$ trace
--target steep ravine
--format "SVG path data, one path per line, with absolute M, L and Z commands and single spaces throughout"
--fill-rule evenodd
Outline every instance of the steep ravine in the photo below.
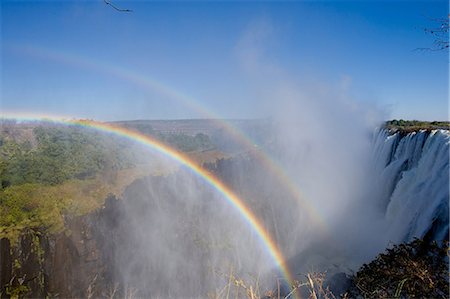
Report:
M 27 297 L 94 298 L 110 298 L 115 294 L 123 297 L 128 291 L 124 281 L 124 274 L 134 273 L 145 277 L 155 269 L 128 265 L 126 258 L 132 258 L 132 254 L 139 254 L 143 247 L 129 254 L 130 242 L 137 242 L 139 247 L 146 243 L 127 234 L 129 218 L 126 214 L 129 209 L 144 213 L 148 219 L 173 207 L 173 229 L 181 232 L 180 236 L 171 236 L 169 241 L 182 245 L 194 267 L 190 271 L 198 271 L 195 265 L 208 256 L 208 251 L 193 251 L 187 249 L 198 246 L 184 230 L 191 225 L 190 221 L 200 215 L 209 215 L 216 206 L 200 206 L 190 207 L 190 214 L 186 213 L 181 199 L 169 192 L 172 185 L 180 183 L 180 179 L 175 175 L 136 181 L 127 188 L 124 197 L 128 203 L 113 197 L 106 198 L 104 207 L 87 215 L 66 219 L 66 232 L 54 235 L 37 232 L 30 232 L 22 236 L 18 244 L 14 246 L 5 238 L 0 241 L 0 267 L 1 298 L 8 298 L 12 295 L 23 295 Z M 390 228 L 386 235 L 387 240 L 402 242 L 417 237 L 440 240 L 448 237 L 449 131 L 424 131 L 402 134 L 381 130 L 375 135 L 373 148 L 375 176 L 372 195 Z M 244 162 L 236 158 L 221 161 L 214 165 L 209 165 L 210 169 L 230 185 L 237 188 L 253 183 L 233 174 L 233 169 L 240 169 Z M 156 275 L 148 285 L 170 289 L 170 280 L 159 281 Z M 187 296 L 208 291 L 197 285 L 192 289 L 183 290 Z M 247 171 L 251 172 L 251 160 L 246 159 Z M 151 191 L 147 186 L 150 182 L 159 187 Z M 143 290 L 141 295 L 149 295 L 151 290 Z M 203 280 L 212 279 L 206 273 L 202 276 Z M 165 198 L 164 204 L 158 201 L 158 197 Z M 139 288 L 143 284 L 136 283 L 132 288 Z M 265 219 L 270 219 L 270 215 L 261 214 Z M 211 194 L 205 193 L 204 198 L 210 198 Z M 129 280 L 135 277 L 128 275 Z

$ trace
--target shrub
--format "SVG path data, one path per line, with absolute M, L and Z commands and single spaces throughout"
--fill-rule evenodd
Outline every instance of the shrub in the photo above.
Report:
M 397 245 L 383 253 L 377 256 L 373 261 L 368 264 L 364 264 L 354 278 L 354 282 L 356 287 L 352 292 L 352 296 L 357 297 L 360 295 L 371 298 L 401 298 L 405 297 L 432 298 L 448 298 L 449 291 L 448 260 L 447 252 L 448 248 L 448 244 L 444 244 L 440 245 L 435 242 L 429 243 L 416 239 L 410 243 Z

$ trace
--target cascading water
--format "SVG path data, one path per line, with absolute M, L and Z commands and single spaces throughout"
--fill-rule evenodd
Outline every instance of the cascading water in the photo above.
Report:
M 420 131 L 407 134 L 393 133 L 387 130 L 381 130 L 375 135 L 373 152 L 374 158 L 374 195 L 379 204 L 380 210 L 384 215 L 385 223 L 387 227 L 386 241 L 395 243 L 410 241 L 415 237 L 422 238 L 426 237 L 438 241 L 448 238 L 449 224 L 449 156 L 450 134 L 449 130 Z

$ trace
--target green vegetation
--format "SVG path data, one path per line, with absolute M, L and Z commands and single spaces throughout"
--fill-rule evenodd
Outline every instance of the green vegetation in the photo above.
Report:
M 18 141 L 10 135 L 3 134 L 0 149 L 0 170 L 1 184 L 3 188 L 12 185 L 18 185 L 28 183 L 35 183 L 47 185 L 60 184 L 70 179 L 79 179 L 92 178 L 97 174 L 103 171 L 120 169 L 132 166 L 130 157 L 126 157 L 126 151 L 120 150 L 127 145 L 112 137 L 75 126 L 70 127 L 54 126 L 36 126 L 33 130 L 32 137 L 22 142 Z
M 153 128 L 150 124 L 138 122 L 124 122 L 119 124 L 129 129 L 134 130 L 154 138 L 168 145 L 173 148 L 177 149 L 184 152 L 190 152 L 210 149 L 215 147 L 214 146 L 208 135 L 202 133 L 198 133 L 194 135 L 191 135 L 183 133 L 175 133 L 163 132 L 155 130 Z
M 69 180 L 59 185 L 47 185 L 26 183 L 21 185 L 11 186 L 0 191 L 0 238 L 5 237 L 13 241 L 17 241 L 19 236 L 26 231 L 45 232 L 54 233 L 61 232 L 64 228 L 64 217 L 82 215 L 100 207 L 109 194 L 120 195 L 126 187 L 136 179 L 149 174 L 145 166 L 128 169 L 120 170 L 113 173 L 103 173 L 95 178 L 82 180 L 78 179 Z
M 67 126 L 43 122 L 19 123 L 2 121 L 0 129 L 0 238 L 5 237 L 15 242 L 24 232 L 61 232 L 64 228 L 64 217 L 85 214 L 101 206 L 108 195 L 113 194 L 120 196 L 124 188 L 137 178 L 153 173 L 158 170 L 152 165 L 146 164 L 148 153 L 136 145 L 122 138 L 88 129 L 81 126 Z M 207 135 L 200 133 L 194 136 L 171 134 L 157 134 L 158 139 L 182 151 L 191 151 L 211 147 L 211 143 Z M 149 126 L 135 128 L 147 133 L 155 133 Z
M 450 122 L 442 121 L 434 121 L 430 122 L 426 121 L 411 120 L 411 121 L 402 119 L 398 120 L 394 119 L 385 123 L 385 127 L 390 130 L 399 131 L 402 133 L 408 133 L 413 131 L 424 130 L 446 129 L 450 129 Z
M 133 148 L 127 141 L 78 126 L 66 126 L 42 123 L 25 125 L 11 123 L 2 124 L 0 135 L 0 238 L 6 237 L 15 243 L 24 232 L 61 232 L 64 228 L 64 217 L 85 214 L 101 206 L 108 194 L 120 195 L 124 188 L 135 179 L 149 174 L 149 167 L 133 165 L 136 160 Z
M 204 133 L 199 133 L 194 136 L 187 135 L 183 134 L 166 134 L 158 133 L 158 139 L 167 144 L 181 151 L 185 152 L 189 152 L 210 149 L 214 147 L 208 135 L 202 134 Z

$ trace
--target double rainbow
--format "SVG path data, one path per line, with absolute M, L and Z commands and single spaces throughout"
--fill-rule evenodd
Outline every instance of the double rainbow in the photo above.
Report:
M 223 196 L 223 197 L 241 216 L 250 226 L 259 238 L 270 256 L 278 267 L 289 284 L 293 283 L 293 279 L 282 253 L 270 235 L 264 228 L 262 224 L 256 217 L 242 199 L 237 195 L 228 187 L 212 174 L 199 166 L 195 162 L 185 155 L 178 151 L 144 134 L 111 124 L 88 120 L 69 120 L 52 116 L 36 116 L 28 114 L 17 115 L 1 113 L 0 120 L 14 120 L 26 122 L 41 121 L 56 123 L 67 125 L 75 125 L 93 129 L 103 132 L 113 134 L 127 139 L 143 145 L 181 164 L 203 180 L 219 193 Z
M 325 221 L 312 202 L 308 201 L 291 178 L 277 161 L 261 149 L 255 149 L 255 142 L 243 132 L 208 109 L 206 108 L 195 99 L 177 90 L 176 89 L 150 77 L 122 67 L 102 62 L 78 55 L 71 54 L 66 51 L 58 51 L 33 45 L 10 45 L 6 48 L 17 53 L 52 61 L 71 66 L 90 70 L 112 76 L 131 83 L 145 91 L 151 93 L 155 92 L 162 95 L 183 105 L 216 123 L 228 133 L 233 138 L 246 148 L 252 150 L 252 154 L 285 188 L 297 201 L 321 231 L 327 233 L 327 226 Z

